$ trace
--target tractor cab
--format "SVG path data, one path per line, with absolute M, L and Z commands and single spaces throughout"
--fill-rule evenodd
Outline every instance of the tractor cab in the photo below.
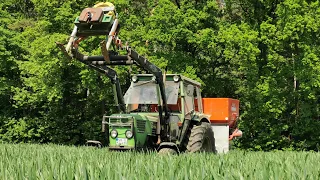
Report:
M 185 115 L 191 114 L 191 112 L 198 111 L 202 112 L 202 106 L 200 90 L 201 84 L 197 82 L 185 77 L 181 75 L 173 74 L 167 74 L 165 80 L 165 92 L 167 101 L 168 109 L 170 113 L 179 113 Z M 127 91 L 124 96 L 124 100 L 126 104 L 128 111 L 133 112 L 143 112 L 154 113 L 158 112 L 157 106 L 161 101 L 160 93 L 157 84 L 156 79 L 153 75 L 149 74 L 144 74 L 140 75 L 136 75 L 132 76 L 131 85 Z
M 129 112 L 139 112 L 158 113 L 158 106 L 161 102 L 161 97 L 157 83 L 156 78 L 152 75 L 146 74 L 148 75 L 136 75 L 132 76 L 131 85 L 127 91 L 124 96 L 124 100 L 126 105 Z M 178 98 L 180 94 L 179 89 L 180 85 L 179 80 L 173 81 L 173 75 L 167 75 L 166 81 L 164 82 L 165 86 L 166 97 L 168 106 L 172 107 L 177 105 Z M 176 107 L 174 111 L 178 111 L 181 109 Z

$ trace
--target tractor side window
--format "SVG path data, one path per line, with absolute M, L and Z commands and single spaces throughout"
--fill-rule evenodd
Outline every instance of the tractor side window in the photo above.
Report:
M 193 112 L 194 108 L 194 95 L 193 97 L 194 90 L 194 86 L 189 84 L 190 85 L 185 86 L 185 98 L 184 96 L 185 104 L 185 112 L 186 114 L 190 114 L 192 110 Z

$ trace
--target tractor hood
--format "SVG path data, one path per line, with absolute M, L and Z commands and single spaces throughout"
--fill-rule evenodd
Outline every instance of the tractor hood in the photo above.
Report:
M 112 149 L 130 149 L 142 147 L 145 145 L 147 138 L 156 137 L 156 133 L 157 123 L 158 118 L 150 115 L 144 114 L 114 114 L 110 116 L 104 116 L 104 120 L 108 126 L 110 136 L 109 137 L 109 143 L 110 141 L 109 148 Z M 129 138 L 125 132 L 130 131 L 133 133 L 133 137 Z M 117 134 L 116 136 L 112 136 L 112 133 Z M 153 114 L 157 115 L 156 113 Z

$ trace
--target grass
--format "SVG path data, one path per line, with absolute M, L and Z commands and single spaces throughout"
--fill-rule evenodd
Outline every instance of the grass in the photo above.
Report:
M 232 179 L 302 179 L 320 179 L 320 153 L 312 152 L 258 152 L 232 151 L 225 155 L 203 154 L 184 154 L 177 156 L 170 156 L 158 155 L 153 152 L 146 153 L 128 152 L 111 152 L 106 149 L 97 149 L 90 147 L 72 147 L 52 145 L 6 144 L 0 144 L 0 179 L 43 179 L 47 180 L 54 179 L 140 179 Z

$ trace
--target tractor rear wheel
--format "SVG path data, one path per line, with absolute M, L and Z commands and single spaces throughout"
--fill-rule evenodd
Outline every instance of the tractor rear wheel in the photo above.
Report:
M 202 122 L 200 125 L 196 126 L 195 126 L 191 129 L 191 133 L 189 139 L 189 141 L 187 147 L 187 152 L 193 153 L 198 152 L 215 152 L 215 143 L 214 134 L 209 123 L 205 122 Z
M 163 148 L 159 150 L 158 153 L 159 154 L 169 155 L 167 154 L 172 155 L 178 154 L 177 153 L 177 151 L 171 148 Z

